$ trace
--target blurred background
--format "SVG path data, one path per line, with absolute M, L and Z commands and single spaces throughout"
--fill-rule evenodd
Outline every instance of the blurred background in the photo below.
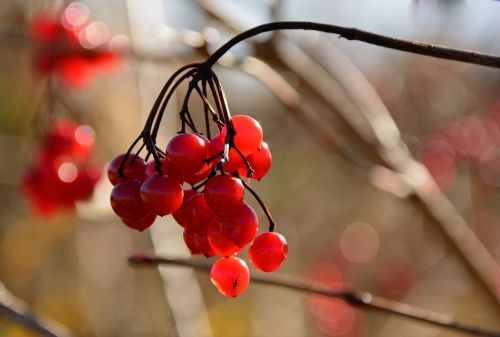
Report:
M 457 334 L 377 312 L 360 311 L 340 302 L 254 283 L 238 298 L 226 298 L 217 292 L 206 274 L 180 268 L 131 268 L 126 259 L 135 252 L 151 251 L 172 257 L 189 257 L 180 228 L 169 216 L 157 220 L 151 228 L 141 233 L 127 228 L 112 212 L 108 200 L 112 185 L 101 174 L 110 160 L 125 151 L 138 134 L 163 83 L 181 65 L 202 60 L 231 37 L 258 24 L 276 20 L 316 21 L 355 27 L 382 34 L 500 55 L 500 2 L 487 0 L 365 0 L 361 1 L 231 0 L 88 0 L 80 2 L 3 0 L 0 4 L 0 152 L 0 274 L 2 303 L 12 303 L 12 293 L 34 312 L 60 322 L 76 336 L 284 336 L 401 336 L 449 336 Z M 265 34 L 238 45 L 214 67 L 226 91 L 232 114 L 249 114 L 260 121 L 273 156 L 272 170 L 261 182 L 251 182 L 272 213 L 289 245 L 289 255 L 278 272 L 335 287 L 351 287 L 444 313 L 465 322 L 499 331 L 500 253 L 500 78 L 498 70 L 404 53 L 320 33 L 300 31 Z M 177 116 L 185 88 L 181 88 L 168 108 L 158 143 L 163 148 L 179 128 Z M 79 146 L 62 162 L 46 161 L 62 133 L 71 128 Z M 33 336 L 37 334 L 0 314 L 0 336 Z M 77 34 L 55 40 L 52 22 L 79 29 Z M 266 218 L 255 202 L 247 197 L 261 218 L 261 232 L 267 229 Z M 63 182 L 41 186 L 47 173 Z M 447 228 L 460 228 L 462 236 L 446 236 Z M 421 198 L 433 195 L 436 207 Z M 45 165 L 57 165 L 52 174 Z

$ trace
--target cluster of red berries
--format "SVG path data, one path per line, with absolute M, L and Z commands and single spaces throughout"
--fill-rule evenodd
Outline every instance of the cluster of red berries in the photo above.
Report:
M 143 230 L 151 225 L 157 216 L 172 214 L 177 223 L 184 228 L 184 240 L 193 255 L 222 256 L 212 267 L 211 280 L 220 292 L 228 296 L 236 296 L 245 290 L 249 283 L 250 276 L 246 263 L 234 255 L 238 253 L 247 245 L 251 243 L 248 253 L 251 263 L 259 269 L 268 272 L 277 270 L 287 254 L 287 244 L 283 236 L 273 231 L 257 235 L 258 225 L 258 217 L 252 207 L 244 202 L 244 189 L 249 186 L 241 180 L 240 176 L 261 180 L 271 167 L 271 154 L 267 145 L 263 140 L 262 128 L 256 120 L 246 115 L 237 115 L 230 120 L 234 129 L 234 147 L 226 146 L 228 134 L 227 126 L 222 127 L 219 133 L 210 140 L 197 133 L 181 133 L 171 139 L 164 154 L 160 153 L 161 157 L 148 163 L 137 155 L 120 155 L 111 162 L 108 169 L 108 178 L 114 186 L 111 195 L 111 205 L 114 211 L 126 225 L 134 229 Z M 183 189 L 183 183 L 192 187 Z
M 79 87 L 88 83 L 94 77 L 96 68 L 103 70 L 110 68 L 116 63 L 118 55 L 109 49 L 109 30 L 104 23 L 89 20 L 89 9 L 81 3 L 71 3 L 64 11 L 61 17 L 41 16 L 34 19 L 30 28 L 30 34 L 36 45 L 34 64 L 36 70 L 42 74 L 53 74 L 70 86 Z
M 93 152 L 95 135 L 92 128 L 86 125 L 80 125 L 68 119 L 62 119 L 53 123 L 47 132 L 40 147 L 36 153 L 33 165 L 25 174 L 22 180 L 22 191 L 34 211 L 41 216 L 49 217 L 63 209 L 73 210 L 76 202 L 89 199 L 92 195 L 95 186 L 101 175 L 101 166 L 90 161 Z

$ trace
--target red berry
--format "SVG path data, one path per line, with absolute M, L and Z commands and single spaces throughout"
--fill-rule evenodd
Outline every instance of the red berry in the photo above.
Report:
M 189 249 L 193 255 L 205 255 L 206 257 L 210 257 L 216 255 L 209 243 L 208 239 L 206 234 L 200 234 L 190 229 L 185 229 L 183 233 L 183 237 L 186 245 Z
M 189 228 L 199 233 L 206 233 L 207 228 L 210 224 L 215 223 L 219 220 L 219 218 L 216 213 L 211 210 L 207 204 L 203 195 L 204 194 L 195 194 L 188 200 L 185 206 L 189 215 L 188 217 L 189 221 L 185 228 Z
M 258 229 L 258 219 L 253 209 L 248 204 L 243 204 L 238 211 L 229 217 L 225 217 L 216 222 L 214 222 L 209 225 L 207 230 L 209 243 L 218 255 L 229 256 L 239 252 L 249 243 L 254 239 Z
M 219 175 L 211 178 L 207 183 L 204 192 L 205 199 L 210 208 L 219 215 L 223 216 L 232 214 L 239 210 L 239 209 L 243 203 L 244 195 L 244 188 L 240 179 L 227 175 Z
M 224 148 L 224 144 L 225 140 L 220 134 L 211 139 L 208 149 L 208 158 L 211 158 L 219 154 L 221 154 L 211 161 L 211 165 L 215 166 L 219 163 L 222 156 L 222 152 Z M 230 159 L 225 163 L 223 165 L 223 171 L 229 173 L 233 173 L 239 169 L 240 167 L 244 166 L 244 162 L 240 155 L 236 151 L 234 148 L 230 148 L 228 158 Z
M 263 132 L 259 122 L 249 116 L 245 115 L 237 115 L 232 117 L 232 121 L 236 134 L 234 138 L 234 143 L 237 148 L 245 155 L 255 152 L 259 147 L 263 140 Z M 222 138 L 225 139 L 227 134 L 227 125 L 221 131 Z
M 184 189 L 183 201 L 181 205 L 177 210 L 172 213 L 172 215 L 178 224 L 186 228 L 190 226 L 190 211 L 186 206 L 187 201 L 194 195 L 199 193 L 194 190 L 190 189 L 186 189 L 185 191 Z
M 125 180 L 135 180 L 144 181 L 146 177 L 146 164 L 142 158 L 133 154 L 130 154 L 123 168 L 123 178 L 118 177 L 118 170 L 126 154 L 121 154 L 113 159 L 109 165 L 107 173 L 109 180 L 113 185 L 115 185 Z
M 142 219 L 135 221 L 133 221 L 125 219 L 121 219 L 124 224 L 130 228 L 135 230 L 142 231 L 146 229 L 151 226 L 154 222 L 157 216 L 153 213 L 149 212 Z
M 228 296 L 235 297 L 242 293 L 248 286 L 250 279 L 250 274 L 246 263 L 242 260 L 233 256 L 232 257 L 222 258 L 215 262 L 211 269 L 211 281 L 215 286 L 223 295 Z
M 118 184 L 112 189 L 110 201 L 113 211 L 121 218 L 133 221 L 138 221 L 145 217 L 148 212 L 142 202 L 140 192 L 141 183 L 134 181 L 126 181 Z
M 254 179 L 259 180 L 266 175 L 269 170 L 271 166 L 272 161 L 272 157 L 268 145 L 263 141 L 261 145 L 257 151 L 252 153 L 246 157 L 250 165 L 254 172 L 251 178 Z M 248 177 L 248 171 L 246 167 L 241 167 L 237 172 L 243 177 Z
M 175 179 L 168 176 L 152 176 L 147 179 L 144 182 L 141 186 L 140 191 L 141 196 L 144 206 L 152 213 L 162 216 L 170 214 L 175 211 L 181 206 L 183 199 L 183 191 L 182 187 Z
M 288 245 L 285 239 L 281 234 L 274 232 L 266 232 L 268 233 L 263 233 L 257 236 L 248 251 L 250 260 L 254 266 L 263 271 L 270 272 L 278 269 L 283 260 L 287 257 Z
M 184 178 L 191 176 L 198 172 L 203 166 L 205 162 L 204 162 L 207 156 L 207 145 L 202 137 L 196 134 L 179 134 L 173 138 L 169 143 L 166 150 L 166 157 L 173 172 Z

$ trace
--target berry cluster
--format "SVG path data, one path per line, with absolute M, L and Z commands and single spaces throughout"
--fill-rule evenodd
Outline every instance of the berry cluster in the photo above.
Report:
M 64 11 L 61 17 L 41 16 L 34 19 L 30 28 L 30 34 L 37 47 L 35 52 L 34 65 L 36 70 L 42 74 L 53 74 L 65 83 L 74 87 L 80 87 L 91 81 L 97 68 L 107 69 L 113 66 L 116 62 L 118 55 L 110 50 L 108 45 L 110 33 L 106 25 L 100 22 L 89 20 L 89 9 L 81 3 L 71 3 Z
M 111 207 L 126 225 L 134 229 L 143 230 L 150 226 L 157 216 L 172 215 L 179 225 L 184 228 L 184 240 L 193 255 L 222 256 L 212 265 L 211 276 L 212 282 L 220 292 L 227 296 L 236 296 L 245 290 L 249 283 L 250 276 L 246 262 L 235 256 L 249 243 L 248 255 L 253 265 L 259 269 L 268 272 L 278 269 L 287 254 L 287 243 L 282 235 L 274 232 L 275 223 L 263 202 L 241 177 L 258 180 L 262 179 L 270 169 L 272 160 L 269 148 L 263 140 L 263 132 L 259 122 L 247 115 L 231 116 L 220 84 L 212 71 L 200 65 L 193 65 L 182 68 L 169 79 L 153 108 L 143 131 L 126 153 L 118 156 L 109 164 L 108 177 L 114 187 L 111 194 Z M 156 138 L 162 116 L 172 92 L 184 80 L 191 77 L 190 86 L 180 113 L 182 127 L 178 134 L 170 140 L 164 152 L 156 146 Z M 197 93 L 205 106 L 206 137 L 198 131 L 188 109 L 188 101 L 193 92 Z M 258 218 L 251 206 L 244 202 L 245 188 L 255 197 L 264 211 L 270 223 L 269 232 L 258 234 Z M 219 132 L 212 137 L 209 122 L 210 114 Z M 135 154 L 130 153 L 141 139 L 144 143 Z M 209 88 L 216 106 L 212 107 L 207 88 Z M 144 160 L 139 154 L 145 147 L 148 153 Z M 174 79 L 187 70 L 184 74 L 173 84 Z M 146 162 L 151 155 L 153 160 Z M 186 131 L 187 126 L 192 132 Z
M 36 153 L 33 165 L 25 174 L 22 180 L 22 191 L 35 212 L 42 216 L 50 217 L 63 208 L 73 210 L 76 202 L 91 198 L 95 186 L 101 175 L 101 166 L 90 161 L 94 145 L 94 132 L 92 128 L 86 125 L 80 125 L 68 119 L 62 119 L 53 123 L 44 138 L 41 146 Z

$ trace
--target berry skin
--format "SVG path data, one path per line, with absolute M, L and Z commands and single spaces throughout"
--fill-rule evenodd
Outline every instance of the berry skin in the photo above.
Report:
M 123 171 L 123 175 L 126 180 L 135 180 L 144 181 L 146 177 L 146 164 L 141 157 L 130 154 L 124 166 Z M 119 183 L 124 181 L 124 179 L 118 177 L 118 170 L 126 154 L 121 154 L 114 158 L 109 165 L 107 173 L 109 180 L 113 185 L 117 185 Z
M 287 257 L 288 245 L 285 239 L 281 234 L 274 232 L 266 232 L 268 233 L 263 233 L 257 236 L 248 251 L 250 260 L 254 266 L 263 271 L 270 272 L 279 268 L 283 260 Z
M 156 216 L 154 213 L 148 212 L 145 217 L 137 221 L 133 221 L 125 219 L 121 219 L 124 224 L 128 227 L 135 230 L 142 231 L 146 229 L 151 226 L 154 222 L 156 218 Z
M 222 217 L 219 221 L 211 223 L 208 227 L 207 231 L 209 243 L 217 254 L 223 256 L 230 256 L 239 252 L 249 243 L 254 239 L 258 229 L 258 219 L 253 209 L 248 204 L 243 204 L 237 212 L 228 217 Z
M 187 210 L 189 220 L 185 228 L 189 228 L 198 233 L 206 233 L 207 229 L 212 223 L 216 223 L 219 219 L 216 213 L 212 211 L 206 203 L 204 196 L 200 193 L 193 196 L 187 201 L 185 206 Z
M 257 151 L 250 154 L 246 157 L 250 165 L 254 172 L 251 178 L 253 179 L 260 180 L 266 175 L 270 168 L 272 163 L 272 157 L 268 145 L 263 141 L 260 147 Z M 243 177 L 248 177 L 248 171 L 246 167 L 242 167 L 238 169 L 239 175 Z
M 200 234 L 190 229 L 185 229 L 183 233 L 183 238 L 186 245 L 189 249 L 193 255 L 205 255 L 206 257 L 210 257 L 216 255 L 214 251 L 210 245 L 206 234 Z
M 179 225 L 186 228 L 189 227 L 190 221 L 190 212 L 188 208 L 186 206 L 187 201 L 193 196 L 199 193 L 191 189 L 186 189 L 182 192 L 184 192 L 183 200 L 181 206 L 175 211 L 172 214 L 173 217 Z
M 180 134 L 171 139 L 171 140 L 167 146 L 166 155 L 167 160 L 173 173 L 180 175 L 182 178 L 189 177 L 197 173 L 203 166 L 205 162 L 204 162 L 207 156 L 207 143 L 203 138 L 196 134 Z
M 160 216 L 168 215 L 177 210 L 181 206 L 183 199 L 183 190 L 181 185 L 175 179 L 168 176 L 151 176 L 141 185 L 140 192 L 141 198 L 144 205 L 149 211 Z
M 244 195 L 244 187 L 240 179 L 227 175 L 219 175 L 211 178 L 207 183 L 204 192 L 204 196 L 207 203 L 210 208 L 219 215 L 224 216 L 237 212 L 243 203 Z
M 208 158 L 211 158 L 219 154 L 221 154 L 212 160 L 211 165 L 216 166 L 219 162 L 222 156 L 221 152 L 224 150 L 225 139 L 219 134 L 214 136 L 210 142 L 208 148 Z M 223 164 L 223 168 L 224 172 L 229 173 L 233 173 L 239 169 L 240 167 L 244 166 L 244 161 L 234 148 L 230 148 L 228 158 L 230 159 L 225 163 Z
M 237 148 L 245 155 L 255 152 L 259 147 L 263 140 L 263 132 L 259 122 L 249 116 L 245 115 L 236 115 L 232 118 L 232 122 L 237 135 L 234 136 L 234 143 Z M 225 139 L 227 134 L 227 127 L 224 127 L 221 132 L 222 138 Z
M 144 218 L 148 212 L 141 200 L 140 190 L 141 184 L 136 181 L 127 181 L 117 184 L 112 190 L 110 199 L 112 208 L 113 210 L 120 218 L 132 221 L 138 221 Z
M 216 261 L 212 266 L 210 276 L 211 276 L 211 280 L 215 287 L 224 295 L 230 297 L 235 297 L 242 293 L 248 286 L 250 279 L 250 275 L 249 270 L 245 262 L 237 257 L 231 256 L 232 257 L 222 258 Z

